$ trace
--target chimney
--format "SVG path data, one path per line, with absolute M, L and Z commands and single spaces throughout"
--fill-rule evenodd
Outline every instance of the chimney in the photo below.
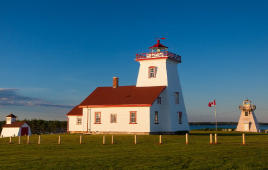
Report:
M 118 79 L 120 78 L 116 77 L 113 77 L 113 88 L 117 88 L 118 86 Z

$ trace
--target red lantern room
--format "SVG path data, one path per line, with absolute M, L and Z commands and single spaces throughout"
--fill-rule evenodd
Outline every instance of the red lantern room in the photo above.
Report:
M 153 46 L 148 48 L 152 51 L 149 52 L 161 52 L 168 51 L 168 47 L 164 46 L 165 45 L 160 44 L 160 40 L 158 38 L 157 42 L 158 43 Z

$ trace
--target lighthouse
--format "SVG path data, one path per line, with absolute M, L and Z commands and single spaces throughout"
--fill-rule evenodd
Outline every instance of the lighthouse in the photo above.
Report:
M 112 86 L 104 87 L 97 87 L 87 98 L 74 108 L 67 114 L 68 118 L 68 126 L 67 131 L 71 133 L 102 134 L 174 134 L 178 131 L 190 131 L 181 88 L 177 66 L 181 61 L 181 56 L 173 53 L 169 52 L 168 48 L 160 43 L 160 39 L 158 39 L 156 44 L 150 47 L 148 53 L 136 54 L 135 60 L 140 63 L 137 81 L 136 85 L 126 86 L 120 86 L 119 78 L 114 76 Z
M 161 109 L 161 113 L 163 113 L 161 120 L 165 122 L 163 124 L 161 127 L 161 131 L 169 131 L 173 132 L 175 131 L 184 130 L 189 131 L 189 127 L 187 115 L 183 97 L 179 76 L 177 66 L 181 61 L 181 56 L 168 51 L 168 47 L 167 47 L 160 43 L 160 39 L 158 39 L 156 44 L 150 47 L 149 48 L 149 53 L 136 54 L 136 59 L 140 64 L 136 87 L 166 86 L 166 88 L 163 92 L 163 105 Z M 179 123 L 176 122 L 179 118 Z
M 243 105 L 240 105 L 239 108 L 241 111 L 241 113 L 239 121 L 237 127 L 236 131 L 253 132 L 261 132 L 261 130 L 259 124 L 255 115 L 254 110 L 256 109 L 256 105 L 252 105 L 251 103 L 252 102 L 247 99 L 244 102 L 243 100 Z

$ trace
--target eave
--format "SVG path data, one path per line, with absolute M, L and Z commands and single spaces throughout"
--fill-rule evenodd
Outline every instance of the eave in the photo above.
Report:
M 128 104 L 124 105 L 89 105 L 79 106 L 79 108 L 97 108 L 112 107 L 149 107 L 153 104 Z

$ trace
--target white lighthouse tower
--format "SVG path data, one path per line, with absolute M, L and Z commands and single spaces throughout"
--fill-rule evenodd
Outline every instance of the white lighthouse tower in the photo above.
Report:
M 172 132 L 179 131 L 189 131 L 189 125 L 182 92 L 178 73 L 177 64 L 181 62 L 181 56 L 173 53 L 169 52 L 167 47 L 161 44 L 159 38 L 156 44 L 149 48 L 149 53 L 136 54 L 136 59 L 140 64 L 136 87 L 166 86 L 166 89 L 162 93 L 163 97 L 161 111 L 159 112 L 164 114 L 158 116 L 162 120 L 161 131 L 168 131 Z
M 237 127 L 237 131 L 254 132 L 261 132 L 261 130 L 258 122 L 256 117 L 254 113 L 255 108 L 256 110 L 256 105 L 251 105 L 251 100 L 250 102 L 247 98 L 244 102 L 243 100 L 243 105 L 240 105 L 239 108 L 241 111 L 241 113 L 239 121 Z

